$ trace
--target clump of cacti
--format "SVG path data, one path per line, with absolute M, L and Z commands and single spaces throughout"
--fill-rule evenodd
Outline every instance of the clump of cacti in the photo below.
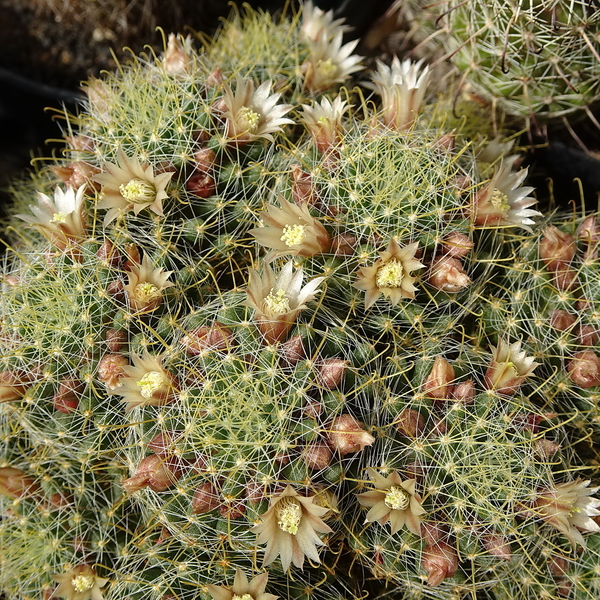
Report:
M 170 36 L 163 56 L 142 56 L 116 74 L 87 83 L 87 100 L 77 116 L 69 116 L 66 155 L 14 190 L 15 202 L 6 232 L 11 242 L 3 269 L 0 392 L 0 590 L 12 598 L 265 600 L 374 597 L 392 591 L 400 598 L 419 598 L 596 597 L 600 510 L 589 456 L 578 454 L 576 424 L 597 421 L 591 405 L 600 383 L 590 369 L 596 365 L 597 225 L 595 217 L 567 220 L 539 230 L 539 214 L 509 132 L 466 100 L 473 120 L 451 116 L 452 94 L 428 97 L 429 68 L 409 60 L 380 63 L 361 89 L 339 88 L 360 70 L 354 42 L 343 44 L 344 25 L 308 3 L 290 22 L 247 10 L 224 25 L 217 39 L 196 50 L 191 39 Z

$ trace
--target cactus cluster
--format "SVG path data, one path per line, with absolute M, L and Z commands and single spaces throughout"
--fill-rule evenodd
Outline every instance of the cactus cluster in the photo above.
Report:
M 424 64 L 396 58 L 364 76 L 361 88 L 348 85 L 363 66 L 341 21 L 306 2 L 301 13 L 278 19 L 246 9 L 225 23 L 214 41 L 169 36 L 162 55 L 147 54 L 86 86 L 87 98 L 77 115 L 65 115 L 66 152 L 14 188 L 0 298 L 0 592 L 12 599 L 138 600 L 303 600 L 393 597 L 415 599 L 596 598 L 600 589 L 600 501 L 597 497 L 599 359 L 597 215 L 542 217 L 513 148 L 514 134 L 473 100 L 462 98 L 463 120 L 452 114 L 452 89 L 436 97 L 427 91 L 433 72 Z

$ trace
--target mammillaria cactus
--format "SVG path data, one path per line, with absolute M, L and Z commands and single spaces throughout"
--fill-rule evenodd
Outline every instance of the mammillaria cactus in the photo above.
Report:
M 584 218 L 537 231 L 535 201 L 505 137 L 471 129 L 448 115 L 449 97 L 427 98 L 428 67 L 407 60 L 377 65 L 368 100 L 361 89 L 338 89 L 360 70 L 354 42 L 343 44 L 344 25 L 309 3 L 289 22 L 247 10 L 224 25 L 218 38 L 196 51 L 191 40 L 169 36 L 164 56 L 144 56 L 103 79 L 89 81 L 83 110 L 68 120 L 68 155 L 17 188 L 7 233 L 11 240 L 2 276 L 0 346 L 0 590 L 14 600 L 64 598 L 71 600 L 275 600 L 336 600 L 393 594 L 399 598 L 506 598 L 512 593 L 593 599 L 598 592 L 599 502 L 591 461 L 577 454 L 572 405 L 588 398 L 596 380 L 594 316 L 574 317 L 576 308 L 595 310 L 597 222 Z M 564 334 L 579 336 L 564 356 Z

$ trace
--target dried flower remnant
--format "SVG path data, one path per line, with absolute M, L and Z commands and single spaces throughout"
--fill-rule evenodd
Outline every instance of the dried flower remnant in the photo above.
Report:
M 165 271 L 161 268 L 155 269 L 151 263 L 147 255 L 145 255 L 140 264 L 133 263 L 128 273 L 129 281 L 124 287 L 130 307 L 136 312 L 148 312 L 156 309 L 161 303 L 164 290 L 175 285 L 167 280 L 173 271 Z
M 256 90 L 253 82 L 250 78 L 244 83 L 241 79 L 237 79 L 235 94 L 228 84 L 224 85 L 225 95 L 223 99 L 223 115 L 226 119 L 227 137 L 230 142 L 239 146 L 261 138 L 274 141 L 272 133 L 282 131 L 282 127 L 287 124 L 294 124 L 291 119 L 282 117 L 293 107 L 289 104 L 276 104 L 282 94 L 271 94 L 272 81 L 263 82 Z
M 531 375 L 539 363 L 534 362 L 534 358 L 526 356 L 526 351 L 521 351 L 521 340 L 509 345 L 505 340 L 500 339 L 497 346 L 492 348 L 492 356 L 491 363 L 485 374 L 485 381 L 487 389 L 496 391 L 497 393 L 511 395 L 515 393 L 526 379 Z
M 68 186 L 64 191 L 59 187 L 55 188 L 53 199 L 42 193 L 38 192 L 38 205 L 29 205 L 33 215 L 15 215 L 32 226 L 38 227 L 43 235 L 54 245 L 59 249 L 63 249 L 71 243 L 84 239 L 86 235 L 86 229 L 83 211 L 85 199 L 85 185 L 81 185 L 77 191 Z
M 576 353 L 567 365 L 567 370 L 570 378 L 575 384 L 584 389 L 588 389 L 592 387 L 600 386 L 600 358 L 596 353 L 591 350 L 586 350 L 581 352 Z
M 107 226 L 121 214 L 132 210 L 136 215 L 146 208 L 163 217 L 163 210 L 162 201 L 168 197 L 166 188 L 174 172 L 165 172 L 155 175 L 154 168 L 150 165 L 143 164 L 135 157 L 129 158 L 121 148 L 118 153 L 118 164 L 107 163 L 105 167 L 107 172 L 99 173 L 92 179 L 102 185 L 101 198 L 97 204 L 97 208 L 104 209 L 109 209 L 104 219 L 104 225 Z
M 365 522 L 371 523 L 376 521 L 383 525 L 390 521 L 392 535 L 406 525 L 407 529 L 421 538 L 420 526 L 421 522 L 420 516 L 426 512 L 421 505 L 421 498 L 415 491 L 416 480 L 402 480 L 399 474 L 395 471 L 385 478 L 372 468 L 368 468 L 368 473 L 376 489 L 356 495 L 361 505 L 370 509 L 366 516 Z
M 318 287 L 325 277 L 317 277 L 303 286 L 303 272 L 302 267 L 293 272 L 293 261 L 288 261 L 277 277 L 269 264 L 265 264 L 262 277 L 255 269 L 249 269 L 249 284 L 247 292 L 247 299 L 244 304 L 255 310 L 254 318 L 262 335 L 267 343 L 275 343 L 283 340 L 295 322 L 300 311 L 308 308 L 307 303 L 314 299 L 319 291 Z
M 519 187 L 527 175 L 527 169 L 523 169 L 517 172 L 511 172 L 512 161 L 508 161 L 496 170 L 490 181 L 473 196 L 468 212 L 476 225 L 502 227 L 517 226 L 531 231 L 530 225 L 536 224 L 530 217 L 541 216 L 541 212 L 528 208 L 538 202 L 528 195 L 535 189 L 531 187 Z
M 141 460 L 133 476 L 127 479 L 122 482 L 123 489 L 128 493 L 132 493 L 141 489 L 148 487 L 156 492 L 163 491 L 173 486 L 181 476 L 182 472 L 182 467 L 181 463 L 178 459 L 171 457 L 165 457 L 153 454 Z
M 380 257 L 371 267 L 360 267 L 358 281 L 354 283 L 353 287 L 365 291 L 365 309 L 370 308 L 381 295 L 388 298 L 393 306 L 399 303 L 402 298 L 414 299 L 416 288 L 414 284 L 416 278 L 411 275 L 412 271 L 426 267 L 422 263 L 415 259 L 415 255 L 418 249 L 418 242 L 409 245 L 401 248 L 392 237 L 385 252 L 380 253 Z
M 103 356 L 98 365 L 98 379 L 110 390 L 116 390 L 121 384 L 121 378 L 125 376 L 125 373 L 123 369 L 124 366 L 129 364 L 128 358 L 121 354 L 111 353 Z
M 120 379 L 121 385 L 111 392 L 123 396 L 123 401 L 127 403 L 126 408 L 127 412 L 138 406 L 163 406 L 174 401 L 178 392 L 176 380 L 162 365 L 162 356 L 153 356 L 146 352 L 142 358 L 133 352 L 131 356 L 134 365 L 127 365 L 121 366 L 126 375 Z
M 551 488 L 540 490 L 531 505 L 532 513 L 537 516 L 563 533 L 574 547 L 580 545 L 585 548 L 585 540 L 580 531 L 595 532 L 600 532 L 600 527 L 593 517 L 600 516 L 600 499 L 591 496 L 600 489 L 600 487 L 588 488 L 590 480 L 577 479 L 577 480 L 556 485 Z
M 301 496 L 292 486 L 288 485 L 284 491 L 271 499 L 269 509 L 262 516 L 262 522 L 254 527 L 254 531 L 258 534 L 257 544 L 267 543 L 263 560 L 263 566 L 269 566 L 279 555 L 282 564 L 283 570 L 287 571 L 292 563 L 302 570 L 305 556 L 316 563 L 320 562 L 317 546 L 324 545 L 317 533 L 329 533 L 333 530 L 322 521 L 321 517 L 328 513 L 330 509 L 318 506 L 314 502 L 314 497 Z
M 218 586 L 211 584 L 207 584 L 207 590 L 214 600 L 277 600 L 278 596 L 264 592 L 268 582 L 268 573 L 263 573 L 255 577 L 250 582 L 242 570 L 237 568 L 232 587 Z
M 349 414 L 344 414 L 335 417 L 327 429 L 327 436 L 330 444 L 340 455 L 344 456 L 351 453 L 362 451 L 366 446 L 370 446 L 376 439 L 364 429 L 364 424 Z
M 341 30 L 330 39 L 323 35 L 310 44 L 310 54 L 301 67 L 304 77 L 305 88 L 312 93 L 324 92 L 339 83 L 343 83 L 351 74 L 363 68 L 360 64 L 361 56 L 352 54 L 358 43 L 358 39 L 342 45 L 343 34 Z
M 260 245 L 272 249 L 269 258 L 287 255 L 308 257 L 328 251 L 332 240 L 323 225 L 315 218 L 311 216 L 307 204 L 297 205 L 281 198 L 279 207 L 268 205 L 266 211 L 259 214 L 266 226 L 253 229 L 249 231 Z
M 472 281 L 467 274 L 464 269 L 460 259 L 447 256 L 442 256 L 434 259 L 431 265 L 428 279 L 428 283 L 438 290 L 448 293 L 457 293 L 470 285 Z
M 388 127 L 396 131 L 403 131 L 410 128 L 417 118 L 423 103 L 429 80 L 430 73 L 427 66 L 422 68 L 423 60 L 413 63 L 409 58 L 401 62 L 395 55 L 390 68 L 379 60 L 377 72 L 372 75 L 372 83 L 368 83 L 364 86 L 375 90 L 382 100 L 382 115 L 383 123 Z
M 445 579 L 454 576 L 458 568 L 458 557 L 454 548 L 443 540 L 439 540 L 434 544 L 430 545 L 428 544 L 423 552 L 422 559 L 422 566 L 428 574 L 427 582 L 429 586 L 434 587 L 438 586 Z
M 101 590 L 110 580 L 98 577 L 94 569 L 89 565 L 79 565 L 63 573 L 53 575 L 54 580 L 60 584 L 51 596 L 54 598 L 64 598 L 67 600 L 105 600 Z

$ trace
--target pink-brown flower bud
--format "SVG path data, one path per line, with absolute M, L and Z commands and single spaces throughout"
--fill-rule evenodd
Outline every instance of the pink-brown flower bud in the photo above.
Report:
M 581 325 L 578 335 L 578 341 L 580 345 L 587 346 L 594 346 L 599 342 L 600 336 L 598 330 L 594 326 L 590 325 Z
M 567 311 L 562 309 L 555 309 L 552 314 L 550 318 L 550 325 L 555 329 L 562 331 L 566 331 L 572 327 L 575 323 L 578 318 Z
M 433 546 L 439 542 L 439 541 L 448 536 L 448 533 L 445 526 L 442 526 L 436 523 L 430 522 L 421 522 L 421 534 L 426 543 L 427 546 Z
M 147 448 L 162 458 L 167 458 L 173 454 L 176 445 L 182 434 L 178 431 L 163 431 L 158 434 L 147 444 Z
M 600 229 L 596 217 L 592 215 L 585 219 L 579 226 L 576 231 L 576 236 L 586 244 L 586 250 L 584 254 L 584 260 L 589 258 L 596 259 L 598 256 L 598 243 L 600 240 Z
M 455 373 L 453 368 L 447 360 L 441 356 L 437 356 L 434 362 L 431 372 L 423 382 L 422 386 L 422 390 L 425 396 L 437 400 L 446 400 L 451 398 L 452 386 L 455 377 Z
M 461 402 L 465 404 L 469 404 L 473 403 L 475 396 L 475 388 L 473 380 L 470 379 L 455 385 L 451 393 L 452 398 L 457 402 Z
M 561 578 L 565 576 L 568 571 L 569 567 L 569 560 L 565 557 L 558 555 L 552 555 L 548 561 L 549 570 L 555 578 Z
M 13 499 L 25 498 L 30 497 L 36 493 L 39 488 L 39 484 L 32 478 L 19 469 L 12 467 L 0 467 L 0 494 L 7 496 Z
M 419 437 L 422 433 L 425 425 L 425 421 L 423 415 L 419 411 L 405 407 L 394 422 L 396 429 L 403 435 L 407 437 L 414 438 Z
M 507 560 L 511 560 L 512 556 L 512 552 L 509 541 L 504 536 L 493 533 L 483 534 L 481 538 L 484 548 L 492 555 Z
M 333 419 L 330 425 L 327 434 L 330 443 L 333 448 L 343 456 L 347 454 L 360 451 L 374 442 L 375 438 L 366 431 L 363 424 L 351 415 L 347 414 L 343 414 Z
M 107 239 L 106 238 L 96 253 L 97 258 L 105 265 L 112 267 L 117 267 L 121 264 L 122 256 L 118 249 L 111 240 Z
M 108 349 L 113 353 L 119 352 L 123 349 L 127 342 L 127 333 L 125 330 L 113 329 L 108 329 L 105 334 L 105 338 Z
M 337 358 L 328 358 L 322 360 L 320 365 L 318 366 L 316 375 L 319 385 L 328 389 L 335 389 L 339 387 L 344 377 L 349 361 Z
M 54 394 L 52 402 L 54 409 L 62 413 L 67 414 L 77 409 L 79 402 L 79 396 L 80 396 L 84 386 L 81 381 L 73 378 L 62 379 L 59 385 L 57 392 Z
M 302 337 L 300 335 L 296 335 L 279 345 L 279 349 L 281 353 L 282 359 L 286 365 L 291 367 L 296 365 L 301 360 L 306 358 Z
M 449 257 L 460 258 L 467 256 L 474 246 L 474 242 L 466 235 L 460 232 L 452 232 L 445 236 L 442 241 L 442 249 L 444 254 Z
M 577 250 L 575 241 L 573 237 L 561 231 L 556 226 L 548 226 L 543 231 L 543 236 L 539 244 L 539 253 L 540 257 L 545 263 L 548 270 L 554 272 L 565 269 L 573 259 Z
M 219 493 L 215 487 L 211 482 L 204 482 L 196 488 L 192 501 L 192 512 L 195 514 L 204 514 L 213 510 L 219 506 L 220 502 Z
M 167 47 L 163 60 L 163 64 L 166 72 L 170 75 L 174 76 L 186 74 L 193 59 L 189 53 L 189 36 L 183 45 L 179 39 L 173 32 L 169 35 Z
M 25 378 L 21 373 L 11 370 L 0 371 L 0 403 L 14 401 L 23 397 L 27 389 Z
M 194 166 L 197 171 L 207 174 L 211 173 L 213 169 L 216 162 L 216 155 L 214 151 L 210 149 L 205 147 L 206 148 L 201 148 L 194 152 L 193 156 L 194 162 Z
M 292 194 L 292 198 L 294 203 L 299 206 L 305 203 L 311 206 L 315 204 L 318 198 L 316 192 L 310 173 L 304 172 L 299 164 L 291 164 Z
M 332 241 L 331 252 L 336 256 L 344 257 L 354 255 L 357 242 L 357 237 L 352 234 L 346 233 L 342 233 L 335 236 Z
M 324 407 L 322 403 L 316 400 L 308 399 L 302 410 L 304 415 L 310 418 L 316 419 L 323 413 Z
M 222 503 L 218 506 L 220 515 L 228 520 L 237 519 L 244 515 L 246 511 L 246 507 L 243 499 L 237 498 L 224 498 Z
M 429 284 L 441 291 L 448 293 L 456 293 L 470 285 L 472 281 L 464 270 L 460 259 L 447 256 L 437 257 L 431 264 L 428 280 Z
M 181 476 L 182 472 L 181 466 L 176 459 L 166 459 L 155 454 L 153 454 L 144 458 L 139 464 L 134 475 L 121 483 L 126 493 L 131 493 L 149 486 L 154 491 L 158 492 L 163 491 L 173 486 Z
M 446 578 L 452 577 L 456 573 L 458 566 L 458 558 L 454 549 L 450 545 L 440 539 L 436 544 L 426 547 L 423 553 L 421 566 L 428 572 L 427 582 L 429 586 L 434 587 L 438 585 Z
M 440 137 L 434 141 L 432 145 L 434 150 L 439 150 L 443 151 L 450 152 L 454 149 L 456 141 L 454 132 L 451 132 Z
M 110 390 L 114 390 L 121 385 L 120 380 L 125 374 L 123 367 L 129 364 L 128 358 L 121 354 L 105 354 L 98 364 L 98 379 L 106 385 Z
M 568 291 L 573 289 L 577 287 L 578 283 L 577 274 L 575 270 L 571 269 L 564 269 L 566 270 L 561 270 L 554 273 L 554 283 L 556 287 L 559 291 Z
M 534 455 L 538 458 L 543 459 L 549 459 L 561 449 L 561 445 L 554 442 L 545 438 L 541 438 L 533 441 L 532 448 Z
M 319 471 L 324 469 L 330 465 L 333 455 L 331 448 L 324 442 L 317 441 L 309 444 L 305 447 L 302 453 L 302 458 L 308 467 L 313 470 Z
M 108 294 L 118 301 L 123 301 L 125 297 L 125 287 L 124 283 L 121 279 L 117 279 L 110 282 L 107 286 L 106 290 Z
M 227 351 L 233 344 L 234 340 L 233 331 L 225 325 L 216 320 L 210 327 L 204 326 L 197 327 L 191 331 L 183 338 L 181 342 L 184 346 L 187 354 L 191 356 L 196 356 L 211 350 L 218 351 Z
M 209 88 L 215 88 L 220 86 L 225 80 L 220 67 L 216 67 L 205 79 L 205 85 Z
M 216 183 L 212 175 L 200 172 L 194 172 L 189 178 L 186 183 L 186 189 L 191 193 L 200 198 L 208 198 L 214 194 L 216 190 Z
M 252 505 L 256 505 L 267 497 L 265 491 L 265 485 L 254 480 L 251 480 L 246 483 L 245 497 Z
M 582 388 L 586 389 L 600 385 L 600 358 L 592 350 L 586 350 L 575 354 L 573 358 L 568 362 L 567 368 L 570 379 L 577 385 Z

